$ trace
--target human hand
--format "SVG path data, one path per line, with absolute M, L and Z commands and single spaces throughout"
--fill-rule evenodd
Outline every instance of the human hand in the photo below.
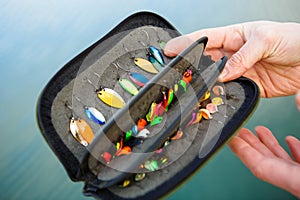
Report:
M 200 30 L 171 40 L 165 45 L 164 53 L 168 56 L 173 57 L 187 47 L 194 41 L 203 36 L 208 36 L 208 42 L 205 53 L 212 56 L 212 60 L 217 60 L 224 56 L 230 57 L 222 73 L 218 80 L 224 82 L 243 76 L 247 77 L 256 82 L 260 89 L 262 97 L 270 97 L 294 95 L 300 88 L 300 24 L 294 23 L 282 23 L 263 21 L 252 22 L 239 24 L 224 27 L 207 29 Z
M 287 136 L 286 140 L 294 160 L 287 153 L 279 144 L 270 130 L 262 126 L 255 127 L 257 138 L 249 129 L 242 128 L 238 133 L 238 135 L 233 137 L 229 144 L 231 149 L 251 171 L 257 178 L 272 184 L 288 191 L 300 198 L 300 141 L 291 136 Z

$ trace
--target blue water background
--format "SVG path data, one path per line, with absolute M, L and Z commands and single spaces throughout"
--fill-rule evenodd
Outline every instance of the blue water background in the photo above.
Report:
M 300 0 L 232 0 L 222 1 L 212 0 L 208 1 L 198 0 L 172 1 L 140 0 L 80 1 L 76 0 L 70 1 L 62 0 L 58 1 L 18 0 L 0 0 L 0 89 L 1 107 L 0 120 L 1 133 L 0 146 L 0 200 L 15 199 L 91 199 L 83 196 L 81 192 L 83 184 L 71 182 L 64 169 L 52 152 L 42 137 L 36 123 L 35 112 L 38 97 L 42 89 L 52 76 L 67 62 L 83 50 L 103 36 L 127 16 L 138 11 L 151 11 L 163 16 L 175 26 L 181 33 L 188 33 L 202 28 L 222 26 L 246 21 L 259 20 L 289 21 L 300 22 Z M 198 172 L 177 190 L 167 197 L 167 199 L 278 199 L 295 199 L 291 194 L 257 179 L 249 171 L 231 151 L 225 146 Z M 257 109 L 245 126 L 253 130 L 256 125 L 264 125 L 270 128 L 278 138 L 279 142 L 286 148 L 284 139 L 287 134 L 294 135 L 300 138 L 300 115 L 295 106 L 293 96 L 281 98 L 271 99 L 262 99 Z

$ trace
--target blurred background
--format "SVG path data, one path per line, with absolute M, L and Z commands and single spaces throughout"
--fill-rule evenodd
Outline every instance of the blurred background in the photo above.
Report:
M 50 0 L 46 1 L 30 0 L 0 0 L 0 61 L 1 71 L 0 75 L 1 103 L 0 124 L 1 128 L 0 151 L 0 199 L 70 199 L 77 200 L 92 199 L 81 195 L 83 183 L 74 183 L 68 177 L 66 172 L 44 140 L 37 126 L 35 113 L 37 100 L 43 88 L 50 79 L 64 64 L 103 36 L 129 15 L 139 11 L 151 11 L 163 16 L 183 34 L 203 28 L 222 26 L 241 22 L 257 20 L 291 21 L 300 22 L 300 0 L 230 0 L 222 1 L 212 0 L 208 1 L 198 0 L 171 1 L 139 0 L 82 1 Z M 187 198 L 192 199 L 296 199 L 292 195 L 280 189 L 256 179 L 225 145 L 205 166 L 179 188 L 165 198 L 171 200 Z M 271 99 L 261 99 L 255 112 L 244 126 L 253 130 L 256 125 L 263 125 L 269 127 L 274 133 L 282 145 L 286 148 L 285 135 L 294 135 L 300 139 L 300 115 L 294 103 L 294 96 Z

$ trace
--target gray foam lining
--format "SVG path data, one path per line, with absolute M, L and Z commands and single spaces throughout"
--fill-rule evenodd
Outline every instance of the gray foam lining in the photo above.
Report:
M 75 156 L 80 162 L 86 150 L 86 149 L 73 138 L 69 131 L 69 120 L 73 112 L 75 116 L 79 117 L 87 121 L 96 134 L 101 127 L 102 126 L 89 121 L 84 112 L 83 105 L 93 106 L 100 110 L 108 120 L 118 110 L 110 107 L 99 100 L 95 91 L 100 85 L 106 87 L 113 89 L 121 95 L 124 99 L 127 102 L 132 96 L 124 91 L 117 82 L 117 77 L 123 77 L 128 78 L 128 72 L 121 69 L 117 70 L 115 66 L 111 63 L 117 63 L 123 68 L 132 72 L 137 72 L 142 74 L 151 79 L 154 75 L 144 71 L 136 66 L 133 61 L 132 56 L 135 55 L 135 57 L 147 58 L 145 47 L 139 41 L 143 42 L 145 45 L 150 44 L 159 48 L 157 41 L 162 40 L 167 41 L 171 39 L 170 34 L 171 30 L 150 26 L 146 26 L 132 30 L 126 31 L 111 37 L 107 40 L 105 40 L 103 46 L 110 43 L 114 40 L 120 40 L 116 45 L 104 55 L 100 57 L 99 56 L 97 47 L 87 56 L 81 66 L 75 79 L 71 81 L 59 92 L 54 100 L 52 107 L 51 118 L 54 126 L 58 134 L 67 147 Z M 72 111 L 64 106 L 67 101 L 72 106 L 73 110 Z M 144 31 L 146 31 L 149 35 L 157 37 L 149 37 L 149 42 L 147 35 Z M 166 57 L 165 57 L 166 64 L 171 59 Z M 75 99 L 75 97 L 79 97 L 81 102 Z M 87 80 L 87 79 L 94 84 L 92 86 Z M 119 38 L 124 35 L 126 36 L 121 39 Z

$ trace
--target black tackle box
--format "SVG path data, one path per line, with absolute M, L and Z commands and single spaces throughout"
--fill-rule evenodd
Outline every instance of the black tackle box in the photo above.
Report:
M 254 110 L 259 98 L 259 89 L 253 81 L 242 77 L 227 83 L 220 83 L 215 80 L 226 63 L 226 57 L 216 62 L 203 54 L 208 38 L 200 38 L 175 58 L 166 57 L 163 53 L 162 48 L 166 41 L 181 35 L 172 25 L 159 15 L 148 12 L 139 12 L 128 17 L 102 38 L 74 58 L 61 68 L 45 87 L 39 98 L 37 106 L 37 117 L 39 126 L 43 136 L 64 167 L 70 178 L 74 181 L 85 181 L 84 194 L 100 199 L 156 199 L 169 193 L 194 173 L 212 156 L 217 152 L 245 121 Z M 164 62 L 156 67 L 156 72 L 151 72 L 146 68 L 149 60 L 156 56 L 161 56 Z M 121 106 L 116 106 L 120 99 L 125 103 Z M 150 64 L 157 64 L 159 58 Z M 122 86 L 120 80 L 124 81 Z M 149 50 L 154 47 L 154 51 Z M 104 99 L 100 99 L 101 94 Z

